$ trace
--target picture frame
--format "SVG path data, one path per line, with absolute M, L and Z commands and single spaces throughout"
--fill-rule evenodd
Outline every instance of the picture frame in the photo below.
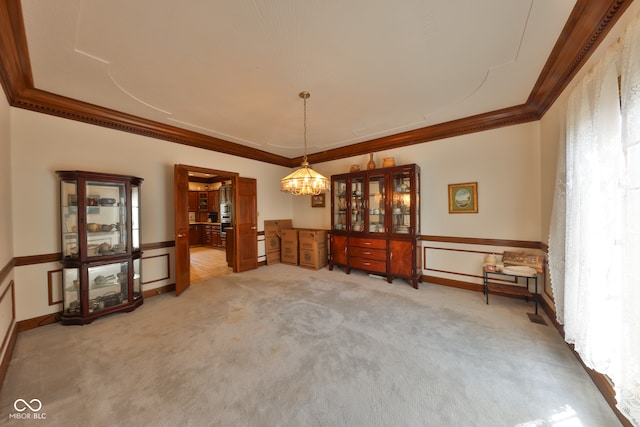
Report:
M 326 194 L 324 193 L 319 193 L 321 194 L 311 196 L 311 207 L 314 208 L 321 207 L 319 208 L 324 208 L 325 206 L 325 198 Z
M 449 213 L 478 213 L 478 186 L 477 182 L 468 182 L 470 183 L 449 184 L 448 188 L 449 208 Z

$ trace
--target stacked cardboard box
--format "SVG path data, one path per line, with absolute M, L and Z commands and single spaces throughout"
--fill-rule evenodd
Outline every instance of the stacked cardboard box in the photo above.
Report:
M 302 267 L 314 269 L 319 269 L 325 267 L 328 261 L 328 248 L 327 244 L 328 234 L 327 230 L 299 230 L 298 236 L 299 244 L 299 265 Z
M 293 228 L 292 224 L 292 220 L 288 219 L 283 220 L 264 220 L 265 241 L 266 263 L 268 265 L 279 263 L 281 258 L 281 240 L 282 230 Z
M 281 233 L 281 262 L 287 264 L 298 265 L 298 229 L 283 229 Z

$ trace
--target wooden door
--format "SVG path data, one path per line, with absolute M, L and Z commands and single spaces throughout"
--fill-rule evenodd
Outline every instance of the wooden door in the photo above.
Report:
M 235 189 L 235 197 L 231 197 L 235 208 L 235 216 L 234 233 L 235 243 L 235 265 L 238 272 L 245 271 L 257 268 L 257 192 L 255 179 L 238 177 L 236 181 Z
M 196 191 L 190 191 L 188 192 L 189 196 L 189 211 L 197 211 L 198 209 L 198 192 Z
M 174 186 L 175 236 L 176 282 L 176 296 L 178 296 L 188 288 L 190 284 L 190 265 L 189 242 L 189 225 L 188 210 L 189 206 L 188 173 L 188 169 L 182 165 L 175 164 L 174 167 Z
M 331 271 L 334 265 L 340 265 L 347 266 L 347 236 L 331 235 L 331 258 L 329 268 Z
M 214 190 L 216 191 L 209 191 L 208 201 L 209 203 L 209 212 L 219 212 L 220 205 L 219 196 L 219 190 Z
M 413 246 L 411 241 L 389 240 L 389 273 L 394 276 L 401 276 L 409 278 L 413 276 L 413 266 L 414 262 L 413 251 Z

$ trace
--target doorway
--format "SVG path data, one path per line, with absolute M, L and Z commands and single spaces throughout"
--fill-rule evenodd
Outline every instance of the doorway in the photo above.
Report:
M 232 221 L 229 199 L 237 174 L 229 172 L 210 169 L 206 170 L 200 168 L 188 171 L 189 201 L 189 250 L 190 284 L 195 285 L 216 277 L 222 276 L 233 272 L 227 259 L 226 246 L 226 236 L 222 228 L 226 228 Z
M 176 297 L 193 284 L 231 272 L 227 267 L 232 267 L 232 271 L 242 271 L 246 269 L 256 268 L 257 250 L 257 239 L 256 230 L 257 210 L 255 192 L 255 179 L 242 178 L 236 173 L 193 166 L 175 164 L 174 170 L 175 249 L 176 267 Z M 225 207 L 230 210 L 229 223 L 223 224 Z M 248 255 L 248 259 L 254 259 L 253 263 L 242 262 Z

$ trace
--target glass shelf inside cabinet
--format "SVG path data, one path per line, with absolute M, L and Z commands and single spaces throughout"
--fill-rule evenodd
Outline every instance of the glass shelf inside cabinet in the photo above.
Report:
M 356 177 L 351 180 L 350 208 L 351 212 L 351 231 L 361 232 L 364 231 L 364 218 L 366 206 L 364 195 L 364 177 Z
M 87 202 L 86 210 L 87 226 L 87 257 L 127 253 L 127 223 L 126 188 L 124 183 L 109 183 L 88 181 L 86 186 Z
M 61 229 L 63 230 L 62 237 L 62 250 L 64 258 L 77 258 L 79 255 L 78 232 L 78 212 L 76 187 L 77 181 L 61 181 L 61 191 L 62 195 L 61 212 Z
M 128 261 L 116 263 L 96 266 L 88 268 L 89 288 L 89 295 L 88 310 L 90 313 L 95 311 L 104 309 L 118 305 L 128 301 Z
M 333 203 L 334 211 L 333 226 L 335 230 L 345 230 L 347 226 L 347 197 L 346 180 L 336 180 L 333 185 L 332 193 L 333 195 Z
M 78 268 L 68 268 L 63 270 L 63 288 L 65 293 L 64 302 L 64 312 L 67 314 L 80 314 L 81 307 L 80 302 L 80 293 L 79 270 Z
M 411 176 L 407 173 L 399 173 L 393 175 L 393 180 L 392 184 L 393 188 L 392 213 L 393 217 L 392 226 L 392 233 L 406 234 L 410 233 L 410 229 L 411 225 L 410 221 L 411 207 Z
M 140 248 L 140 185 L 132 185 L 131 189 L 132 219 L 132 237 L 131 235 L 132 245 L 133 249 L 136 250 Z
M 384 175 L 378 176 L 371 176 L 369 180 L 368 197 L 369 220 L 368 225 L 368 231 L 371 233 L 384 233 L 385 231 L 385 182 Z

